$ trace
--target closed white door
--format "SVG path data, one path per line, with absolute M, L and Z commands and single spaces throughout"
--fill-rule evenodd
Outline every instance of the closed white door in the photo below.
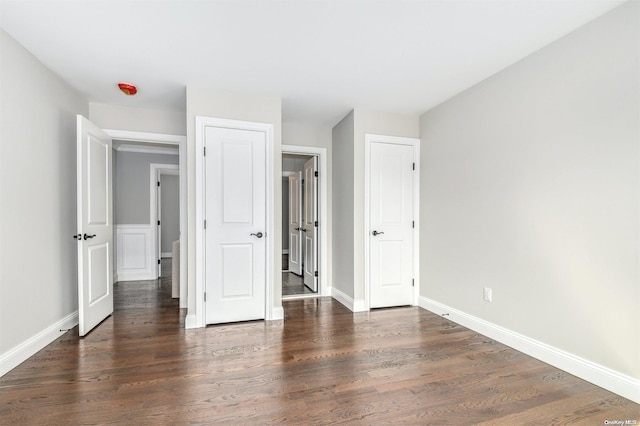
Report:
M 370 148 L 370 188 L 369 192 L 370 208 L 369 228 L 370 268 L 370 308 L 408 305 L 413 304 L 413 272 L 414 168 L 414 150 L 412 146 L 406 145 L 372 142 Z
M 266 136 L 264 132 L 212 127 L 207 127 L 204 138 L 205 210 L 205 292 L 206 304 L 205 319 L 207 324 L 252 320 L 265 318 L 266 263 Z
M 317 173 L 317 158 L 313 157 L 304 164 L 304 208 L 303 219 L 304 257 L 304 284 L 316 293 L 318 289 L 317 264 L 317 244 L 318 240 L 317 236 L 318 232 L 317 221 L 317 199 L 318 189 L 316 171 Z
M 112 273 L 113 269 L 112 198 L 112 139 L 95 125 L 82 116 L 77 115 L 77 234 L 73 236 L 78 242 L 78 289 L 79 311 L 79 335 L 84 336 L 113 312 L 113 290 Z
M 302 275 L 302 265 L 303 261 L 302 252 L 302 186 L 302 173 L 298 172 L 289 177 L 289 229 L 288 233 L 289 237 L 289 271 L 298 275 Z

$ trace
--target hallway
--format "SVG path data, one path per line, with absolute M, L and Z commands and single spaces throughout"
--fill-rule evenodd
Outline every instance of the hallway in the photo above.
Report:
M 115 287 L 116 312 L 82 340 L 75 328 L 0 379 L 0 416 L 3 424 L 75 424 L 98 423 L 141 424 L 221 423 L 238 424 L 290 423 L 295 424 L 330 424 L 350 421 L 356 424 L 393 423 L 428 424 L 475 424 L 485 421 L 491 424 L 603 424 L 604 419 L 638 419 L 640 406 L 424 310 L 415 307 L 379 310 L 354 314 L 329 297 L 285 302 L 285 321 L 259 321 L 183 330 L 184 311 L 178 309 L 178 299 L 170 299 L 170 278 L 151 281 L 118 283 Z

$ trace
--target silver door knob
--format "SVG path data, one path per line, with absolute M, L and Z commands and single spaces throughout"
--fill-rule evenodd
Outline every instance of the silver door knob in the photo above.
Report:
M 384 234 L 384 232 L 379 232 L 375 230 L 372 233 L 373 236 L 378 236 L 376 235 Z
M 252 233 L 249 235 L 254 236 L 258 237 L 256 238 L 261 238 L 263 237 L 263 233 L 261 232 L 257 232 L 259 233 Z

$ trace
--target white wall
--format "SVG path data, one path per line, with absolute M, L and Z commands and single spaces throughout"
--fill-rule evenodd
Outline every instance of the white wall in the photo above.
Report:
M 0 79 L 0 360 L 2 373 L 17 358 L 7 359 L 7 352 L 32 338 L 32 345 L 21 349 L 38 349 L 60 334 L 56 324 L 77 312 L 77 275 L 76 240 L 72 239 L 76 231 L 76 114 L 88 115 L 88 104 L 83 97 L 50 71 L 2 30 L 0 30 L 1 68 Z M 72 326 L 77 317 L 65 326 Z
M 628 2 L 421 116 L 422 160 L 421 199 L 421 296 L 456 309 L 636 379 L 640 378 L 639 194 L 639 88 L 639 2 Z M 484 286 L 493 288 L 493 303 L 482 301 Z
M 175 111 L 140 108 L 91 102 L 89 119 L 101 128 L 106 129 L 122 130 L 163 134 L 182 135 L 186 135 L 186 125 L 184 111 Z
M 195 317 L 195 255 L 196 251 L 195 240 L 195 199 L 195 116 L 202 116 L 273 124 L 274 128 L 273 139 L 273 157 L 275 161 L 273 172 L 274 186 L 274 209 L 273 213 L 275 232 L 273 267 L 273 274 L 271 280 L 274 285 L 272 293 L 272 307 L 281 309 L 282 259 L 278 254 L 282 252 L 282 225 L 280 220 L 282 203 L 281 196 L 281 144 L 282 136 L 281 113 L 281 99 L 276 97 L 264 97 L 217 91 L 205 87 L 195 86 L 187 86 L 187 158 L 188 180 L 188 311 L 187 322 Z

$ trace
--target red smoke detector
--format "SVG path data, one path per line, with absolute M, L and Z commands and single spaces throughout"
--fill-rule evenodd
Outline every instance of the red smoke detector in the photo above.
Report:
M 126 95 L 127 95 L 131 96 L 136 94 L 137 93 L 137 89 L 134 85 L 126 83 L 118 83 L 118 86 L 121 91 Z

